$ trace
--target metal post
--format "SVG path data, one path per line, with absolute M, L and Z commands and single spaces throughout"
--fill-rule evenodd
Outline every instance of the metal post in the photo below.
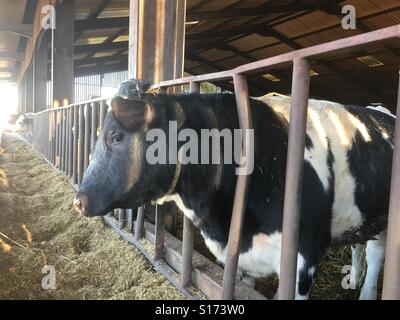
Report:
M 78 130 L 79 106 L 74 106 L 73 109 L 73 149 L 72 153 L 73 157 L 72 162 L 72 180 L 73 184 L 77 184 L 78 182 Z
M 162 260 L 164 257 L 164 251 L 165 229 L 165 213 L 160 210 L 159 209 L 157 204 L 155 208 L 156 212 L 155 234 L 155 253 L 154 260 Z
M 144 217 L 144 206 L 142 206 L 138 208 L 137 212 L 137 216 L 135 224 L 135 238 L 136 240 L 140 240 L 143 236 Z
M 400 300 L 400 215 L 400 137 L 400 84 L 398 89 L 396 122 L 395 137 L 395 143 L 392 164 L 391 186 L 390 197 L 386 248 L 382 300 Z
M 69 151 L 68 160 L 68 176 L 70 177 L 72 176 L 73 156 L 74 151 L 73 146 L 74 140 L 73 131 L 72 133 L 73 124 L 74 118 L 73 120 L 74 115 L 73 113 L 74 107 L 69 107 L 68 112 L 69 113 L 68 130 L 69 142 L 68 147 Z
M 104 122 L 107 111 L 107 106 L 106 101 L 102 100 L 100 103 L 100 120 L 99 118 L 100 134 L 102 131 L 104 126 Z
M 306 133 L 306 125 L 310 78 L 309 74 L 310 68 L 310 62 L 302 57 L 301 59 L 294 60 L 292 83 L 292 90 L 287 158 L 283 218 L 280 275 L 278 294 L 279 299 L 283 300 L 294 299 L 295 295 L 297 266 L 299 226 L 302 195 L 305 139 Z
M 188 217 L 184 216 L 183 227 L 182 252 L 182 260 L 181 281 L 181 285 L 184 287 L 191 285 L 192 279 L 192 269 L 193 247 L 193 234 L 194 230 L 193 225 L 191 221 Z M 200 87 L 199 83 L 195 82 L 190 82 L 190 92 L 194 93 L 198 93 L 200 91 Z
M 84 169 L 85 171 L 88 166 L 89 162 L 90 146 L 90 137 L 91 139 L 90 132 L 90 123 L 91 125 L 90 118 L 90 104 L 88 103 L 86 104 L 85 105 L 85 115 L 84 113 L 85 119 L 85 129 L 84 148 Z
M 60 111 L 61 125 L 61 135 L 60 154 L 61 154 L 60 161 L 60 167 L 61 171 L 64 171 L 65 169 L 65 144 L 65 109 L 61 109 Z
M 234 298 L 234 292 L 240 248 L 241 236 L 245 211 L 245 207 L 248 185 L 249 175 L 238 175 L 236 185 L 228 242 L 227 247 L 227 252 L 223 278 L 221 299 L 229 300 Z M 242 75 L 237 74 L 233 77 L 240 128 L 244 131 L 250 130 L 252 127 L 252 122 L 247 81 L 246 77 Z M 244 157 L 248 158 L 253 150 L 249 149 L 248 133 L 244 137 L 242 147 Z
M 98 102 L 94 102 L 96 103 L 92 103 L 91 124 L 91 140 L 90 153 L 93 154 L 94 148 L 97 138 L 97 126 L 98 120 L 97 122 L 98 106 Z
M 120 209 L 118 210 L 118 214 L 119 228 L 121 229 L 125 227 L 126 225 L 126 210 L 124 209 Z
M 126 209 L 126 213 L 127 227 L 129 231 L 132 231 L 133 225 L 133 210 L 131 209 Z
M 85 141 L 84 133 L 85 133 L 84 129 L 85 125 L 84 112 L 84 105 L 79 105 L 79 118 L 78 122 L 79 127 L 78 148 L 78 164 L 77 162 L 78 167 L 77 169 L 78 175 L 78 186 L 81 182 L 83 177 L 84 167 L 84 149 L 85 151 L 84 144 L 84 139 Z

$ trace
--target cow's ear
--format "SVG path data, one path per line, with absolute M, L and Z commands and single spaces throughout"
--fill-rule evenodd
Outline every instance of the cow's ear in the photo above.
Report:
M 148 102 L 140 100 L 127 100 L 117 96 L 111 100 L 111 110 L 113 114 L 116 119 L 125 129 L 129 130 L 133 130 L 138 128 L 143 125 L 147 124 L 151 121 L 152 113 L 150 104 Z

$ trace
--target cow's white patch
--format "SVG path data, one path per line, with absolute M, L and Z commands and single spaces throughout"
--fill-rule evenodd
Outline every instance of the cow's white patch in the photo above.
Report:
M 172 194 L 163 197 L 156 200 L 155 203 L 159 205 L 163 205 L 165 202 L 169 202 L 173 201 L 182 212 L 196 225 L 197 225 L 198 221 L 198 219 L 195 213 L 192 209 L 186 207 L 183 202 L 182 198 L 177 194 Z
M 367 241 L 366 249 L 366 253 L 367 271 L 364 283 L 360 293 L 360 300 L 377 300 L 377 286 L 379 274 L 383 263 L 384 257 L 385 252 L 386 232 L 382 232 L 377 238 L 377 240 L 371 240 Z
M 347 151 L 352 147 L 354 135 L 357 131 L 361 134 L 365 141 L 371 141 L 371 137 L 365 125 L 358 119 L 350 113 L 340 104 L 328 101 L 310 99 L 309 102 L 307 124 L 307 134 L 310 138 L 313 144 L 313 148 L 305 150 L 304 158 L 312 165 L 325 189 L 329 188 L 329 180 L 330 174 L 327 161 L 328 153 L 328 140 L 334 160 L 332 167 L 334 174 L 334 201 L 332 210 L 331 235 L 333 239 L 339 238 L 345 232 L 351 230 L 356 230 L 362 223 L 362 216 L 360 211 L 354 202 L 355 181 L 350 172 L 347 159 Z M 291 97 L 271 96 L 266 96 L 258 99 L 270 105 L 269 106 L 289 121 Z

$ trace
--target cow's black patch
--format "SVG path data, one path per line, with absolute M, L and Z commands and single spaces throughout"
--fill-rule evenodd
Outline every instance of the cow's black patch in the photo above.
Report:
M 365 221 L 361 228 L 357 234 L 357 241 L 365 241 L 372 238 L 383 230 L 386 226 L 389 201 L 390 189 L 392 157 L 392 148 L 394 132 L 395 119 L 389 115 L 379 111 L 367 108 L 362 108 L 354 106 L 346 106 L 347 110 L 365 125 L 370 136 L 370 141 L 366 141 L 359 131 L 354 134 L 352 146 L 347 153 L 348 161 L 351 174 L 354 176 L 356 182 L 355 195 L 355 202 L 362 214 Z M 381 129 L 377 127 L 376 122 L 389 134 L 389 138 L 385 139 L 382 135 Z

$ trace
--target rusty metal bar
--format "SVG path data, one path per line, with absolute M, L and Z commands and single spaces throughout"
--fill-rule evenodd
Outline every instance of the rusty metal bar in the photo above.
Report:
M 315 57 L 332 53 L 358 46 L 375 43 L 384 40 L 400 37 L 400 25 L 384 28 L 374 31 L 361 34 L 346 38 L 325 43 L 286 53 L 265 59 L 243 65 L 231 70 L 212 73 L 196 76 L 187 77 L 175 80 L 163 81 L 152 86 L 151 89 L 156 89 L 164 87 L 176 86 L 190 83 L 191 82 L 200 82 L 222 80 L 228 80 L 235 74 L 251 74 L 264 72 L 272 67 L 278 66 L 282 64 L 289 63 L 300 58 Z
M 240 250 L 241 236 L 245 211 L 245 206 L 248 187 L 249 174 L 243 174 L 237 176 L 236 186 L 229 234 L 223 279 L 221 298 L 225 300 L 230 300 L 234 298 L 234 291 Z M 253 155 L 254 150 L 250 150 L 249 138 L 249 131 L 252 127 L 252 119 L 250 109 L 250 105 L 247 80 L 245 76 L 238 74 L 233 77 L 238 115 L 240 128 L 244 137 L 242 145 L 242 155 L 247 159 Z
M 193 236 L 194 230 L 193 225 L 191 221 L 188 217 L 184 216 L 183 227 L 182 250 L 182 261 L 181 280 L 181 284 L 184 288 L 192 284 L 192 269 L 193 249 Z M 190 82 L 190 93 L 196 93 L 200 92 L 200 84 L 195 82 Z
M 52 152 L 53 160 L 52 162 L 54 166 L 56 166 L 57 156 L 57 114 L 56 110 L 52 109 L 53 127 L 53 135 L 52 148 L 53 148 Z
M 126 209 L 126 215 L 127 227 L 128 231 L 132 232 L 133 226 L 133 210 L 131 209 Z
M 64 170 L 67 176 L 69 176 L 69 159 L 70 151 L 69 147 L 70 141 L 70 112 L 69 114 L 70 108 L 67 108 L 65 111 L 65 125 L 66 143 L 65 148 L 66 148 L 64 164 Z
M 308 60 L 302 58 L 294 61 L 292 83 L 292 93 L 289 128 L 285 187 L 281 250 L 280 277 L 278 294 L 279 300 L 295 299 L 298 247 L 300 215 L 302 196 L 305 138 L 306 136 L 306 124 L 309 92 L 310 78 L 309 74 L 310 68 L 310 64 Z
M 400 300 L 400 195 L 400 115 L 400 80 L 399 82 L 397 102 L 396 123 L 393 159 L 392 164 L 391 187 L 390 192 L 389 213 L 388 218 L 387 237 L 384 272 L 382 300 Z
M 126 225 L 126 210 L 124 209 L 120 209 L 118 210 L 118 214 L 119 228 L 121 229 L 125 227 Z
M 104 122 L 107 111 L 107 106 L 106 101 L 102 100 L 101 102 L 100 100 L 100 109 L 99 122 L 100 134 L 102 131 L 104 126 Z
M 156 213 L 155 234 L 155 252 L 154 259 L 155 261 L 164 259 L 164 252 L 165 230 L 165 213 L 157 207 L 159 206 L 157 204 L 155 207 Z
M 90 153 L 93 154 L 94 148 L 97 138 L 97 131 L 98 125 L 97 127 L 98 120 L 97 116 L 98 112 L 98 102 L 94 102 L 92 105 L 91 122 L 91 140 Z
M 77 167 L 78 177 L 78 186 L 81 182 L 83 177 L 84 167 L 84 149 L 85 151 L 84 142 L 85 138 L 84 137 L 84 133 L 85 133 L 84 129 L 85 125 L 84 112 L 84 105 L 80 105 L 79 108 L 79 115 L 78 124 L 79 128 L 78 145 L 78 150 L 77 154 L 78 158 L 77 162 L 78 168 Z
M 85 128 L 84 133 L 85 131 L 84 146 L 84 172 L 87 168 L 89 163 L 90 147 L 90 137 L 91 139 L 90 132 L 91 131 L 90 124 L 91 124 L 90 119 L 90 110 L 91 108 L 89 103 L 88 102 L 85 106 L 84 110 L 85 110 L 84 114 L 85 120 L 84 119 L 85 124 Z
M 70 106 L 69 111 L 69 149 L 68 168 L 68 173 L 69 177 L 72 177 L 73 171 L 73 167 L 74 149 L 74 137 L 73 133 L 74 117 L 74 108 Z
M 55 166 L 58 167 L 59 159 L 59 112 L 56 108 L 55 111 L 55 129 L 56 133 L 55 148 Z
M 137 216 L 135 226 L 135 238 L 136 240 L 140 240 L 143 236 L 144 220 L 144 206 L 142 206 L 137 209 Z
M 79 106 L 72 106 L 73 114 L 73 148 L 72 157 L 73 155 L 72 164 L 72 182 L 74 185 L 78 183 L 78 128 L 79 110 Z
M 66 140 L 65 131 L 65 109 L 61 110 L 61 171 L 65 171 L 65 149 L 66 143 L 65 145 Z

